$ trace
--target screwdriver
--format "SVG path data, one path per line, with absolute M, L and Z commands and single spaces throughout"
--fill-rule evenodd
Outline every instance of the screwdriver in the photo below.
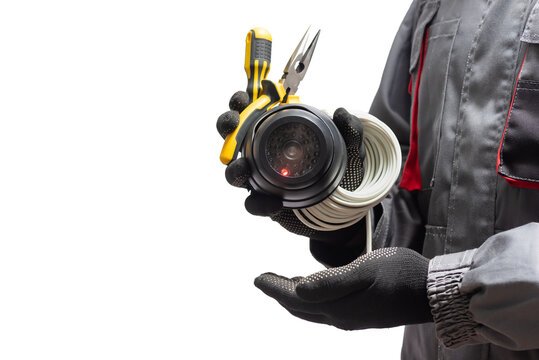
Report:
M 246 39 L 245 64 L 245 70 L 248 78 L 247 91 L 249 97 L 250 103 L 256 100 L 261 95 L 261 81 L 266 78 L 270 70 L 271 61 L 272 39 L 271 35 L 268 30 L 260 27 L 249 30 Z
M 281 87 L 277 88 L 274 83 L 266 79 L 270 69 L 271 61 L 271 50 L 272 40 L 270 32 L 263 28 L 257 27 L 249 31 L 246 38 L 245 65 L 245 69 L 248 80 L 247 91 L 251 104 L 240 113 L 239 123 L 234 132 L 233 132 L 226 137 L 220 156 L 220 159 L 223 164 L 228 164 L 236 158 L 244 140 L 246 135 L 254 121 L 267 111 L 270 108 L 281 101 L 285 94 Z M 262 90 L 262 83 L 266 85 Z

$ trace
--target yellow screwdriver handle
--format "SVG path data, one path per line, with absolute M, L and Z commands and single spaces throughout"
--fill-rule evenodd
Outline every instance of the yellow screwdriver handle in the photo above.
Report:
M 221 162 L 226 165 L 236 159 L 246 137 L 253 124 L 266 112 L 281 101 L 286 94 L 282 84 L 277 84 L 265 79 L 270 71 L 271 59 L 271 53 L 272 39 L 269 31 L 263 28 L 255 28 L 250 30 L 246 37 L 245 68 L 248 80 L 247 91 L 250 101 L 250 105 L 241 112 L 238 125 L 235 130 L 226 137 L 220 156 Z
M 270 70 L 271 60 L 271 54 L 272 40 L 271 35 L 268 30 L 258 27 L 249 31 L 246 38 L 245 65 L 245 70 L 248 78 L 247 91 L 251 103 L 261 96 L 261 84 L 262 80 L 265 80 Z

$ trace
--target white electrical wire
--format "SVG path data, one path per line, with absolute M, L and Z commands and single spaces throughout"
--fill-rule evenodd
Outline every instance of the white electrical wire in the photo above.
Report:
M 353 112 L 364 124 L 364 140 L 366 152 L 364 163 L 364 175 L 360 186 L 354 191 L 349 191 L 339 186 L 331 195 L 320 203 L 310 207 L 301 209 L 294 209 L 295 215 L 302 223 L 311 228 L 320 231 L 333 231 L 351 226 L 367 216 L 367 253 L 372 248 L 371 209 L 384 199 L 398 178 L 401 168 L 402 157 L 399 143 L 396 137 L 389 127 L 371 114 L 359 112 Z

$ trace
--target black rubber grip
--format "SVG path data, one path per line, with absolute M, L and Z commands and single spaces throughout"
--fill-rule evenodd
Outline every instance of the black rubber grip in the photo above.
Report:
M 248 53 L 248 61 L 246 64 L 246 71 L 248 76 L 247 93 L 248 93 L 250 102 L 252 102 L 258 98 L 261 94 L 261 81 L 265 79 L 270 69 L 271 61 L 272 42 L 265 38 L 256 38 L 256 31 L 252 29 L 247 39 L 247 46 L 246 50 Z
M 271 58 L 272 42 L 268 40 L 264 39 L 259 39 L 255 38 L 255 41 L 252 47 L 252 58 L 257 59 L 264 61 L 271 62 Z

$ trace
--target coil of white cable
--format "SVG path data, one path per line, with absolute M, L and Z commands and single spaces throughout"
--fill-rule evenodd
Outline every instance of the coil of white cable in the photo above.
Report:
M 307 226 L 318 231 L 332 231 L 351 226 L 365 217 L 370 222 L 369 211 L 384 199 L 398 178 L 401 168 L 402 157 L 399 143 L 396 137 L 389 127 L 371 114 L 359 112 L 353 112 L 364 124 L 364 138 L 366 153 L 364 164 L 364 176 L 360 186 L 354 191 L 349 191 L 339 186 L 331 195 L 320 203 L 307 208 L 294 210 L 296 217 Z M 367 231 L 370 231 L 370 226 L 367 226 Z

